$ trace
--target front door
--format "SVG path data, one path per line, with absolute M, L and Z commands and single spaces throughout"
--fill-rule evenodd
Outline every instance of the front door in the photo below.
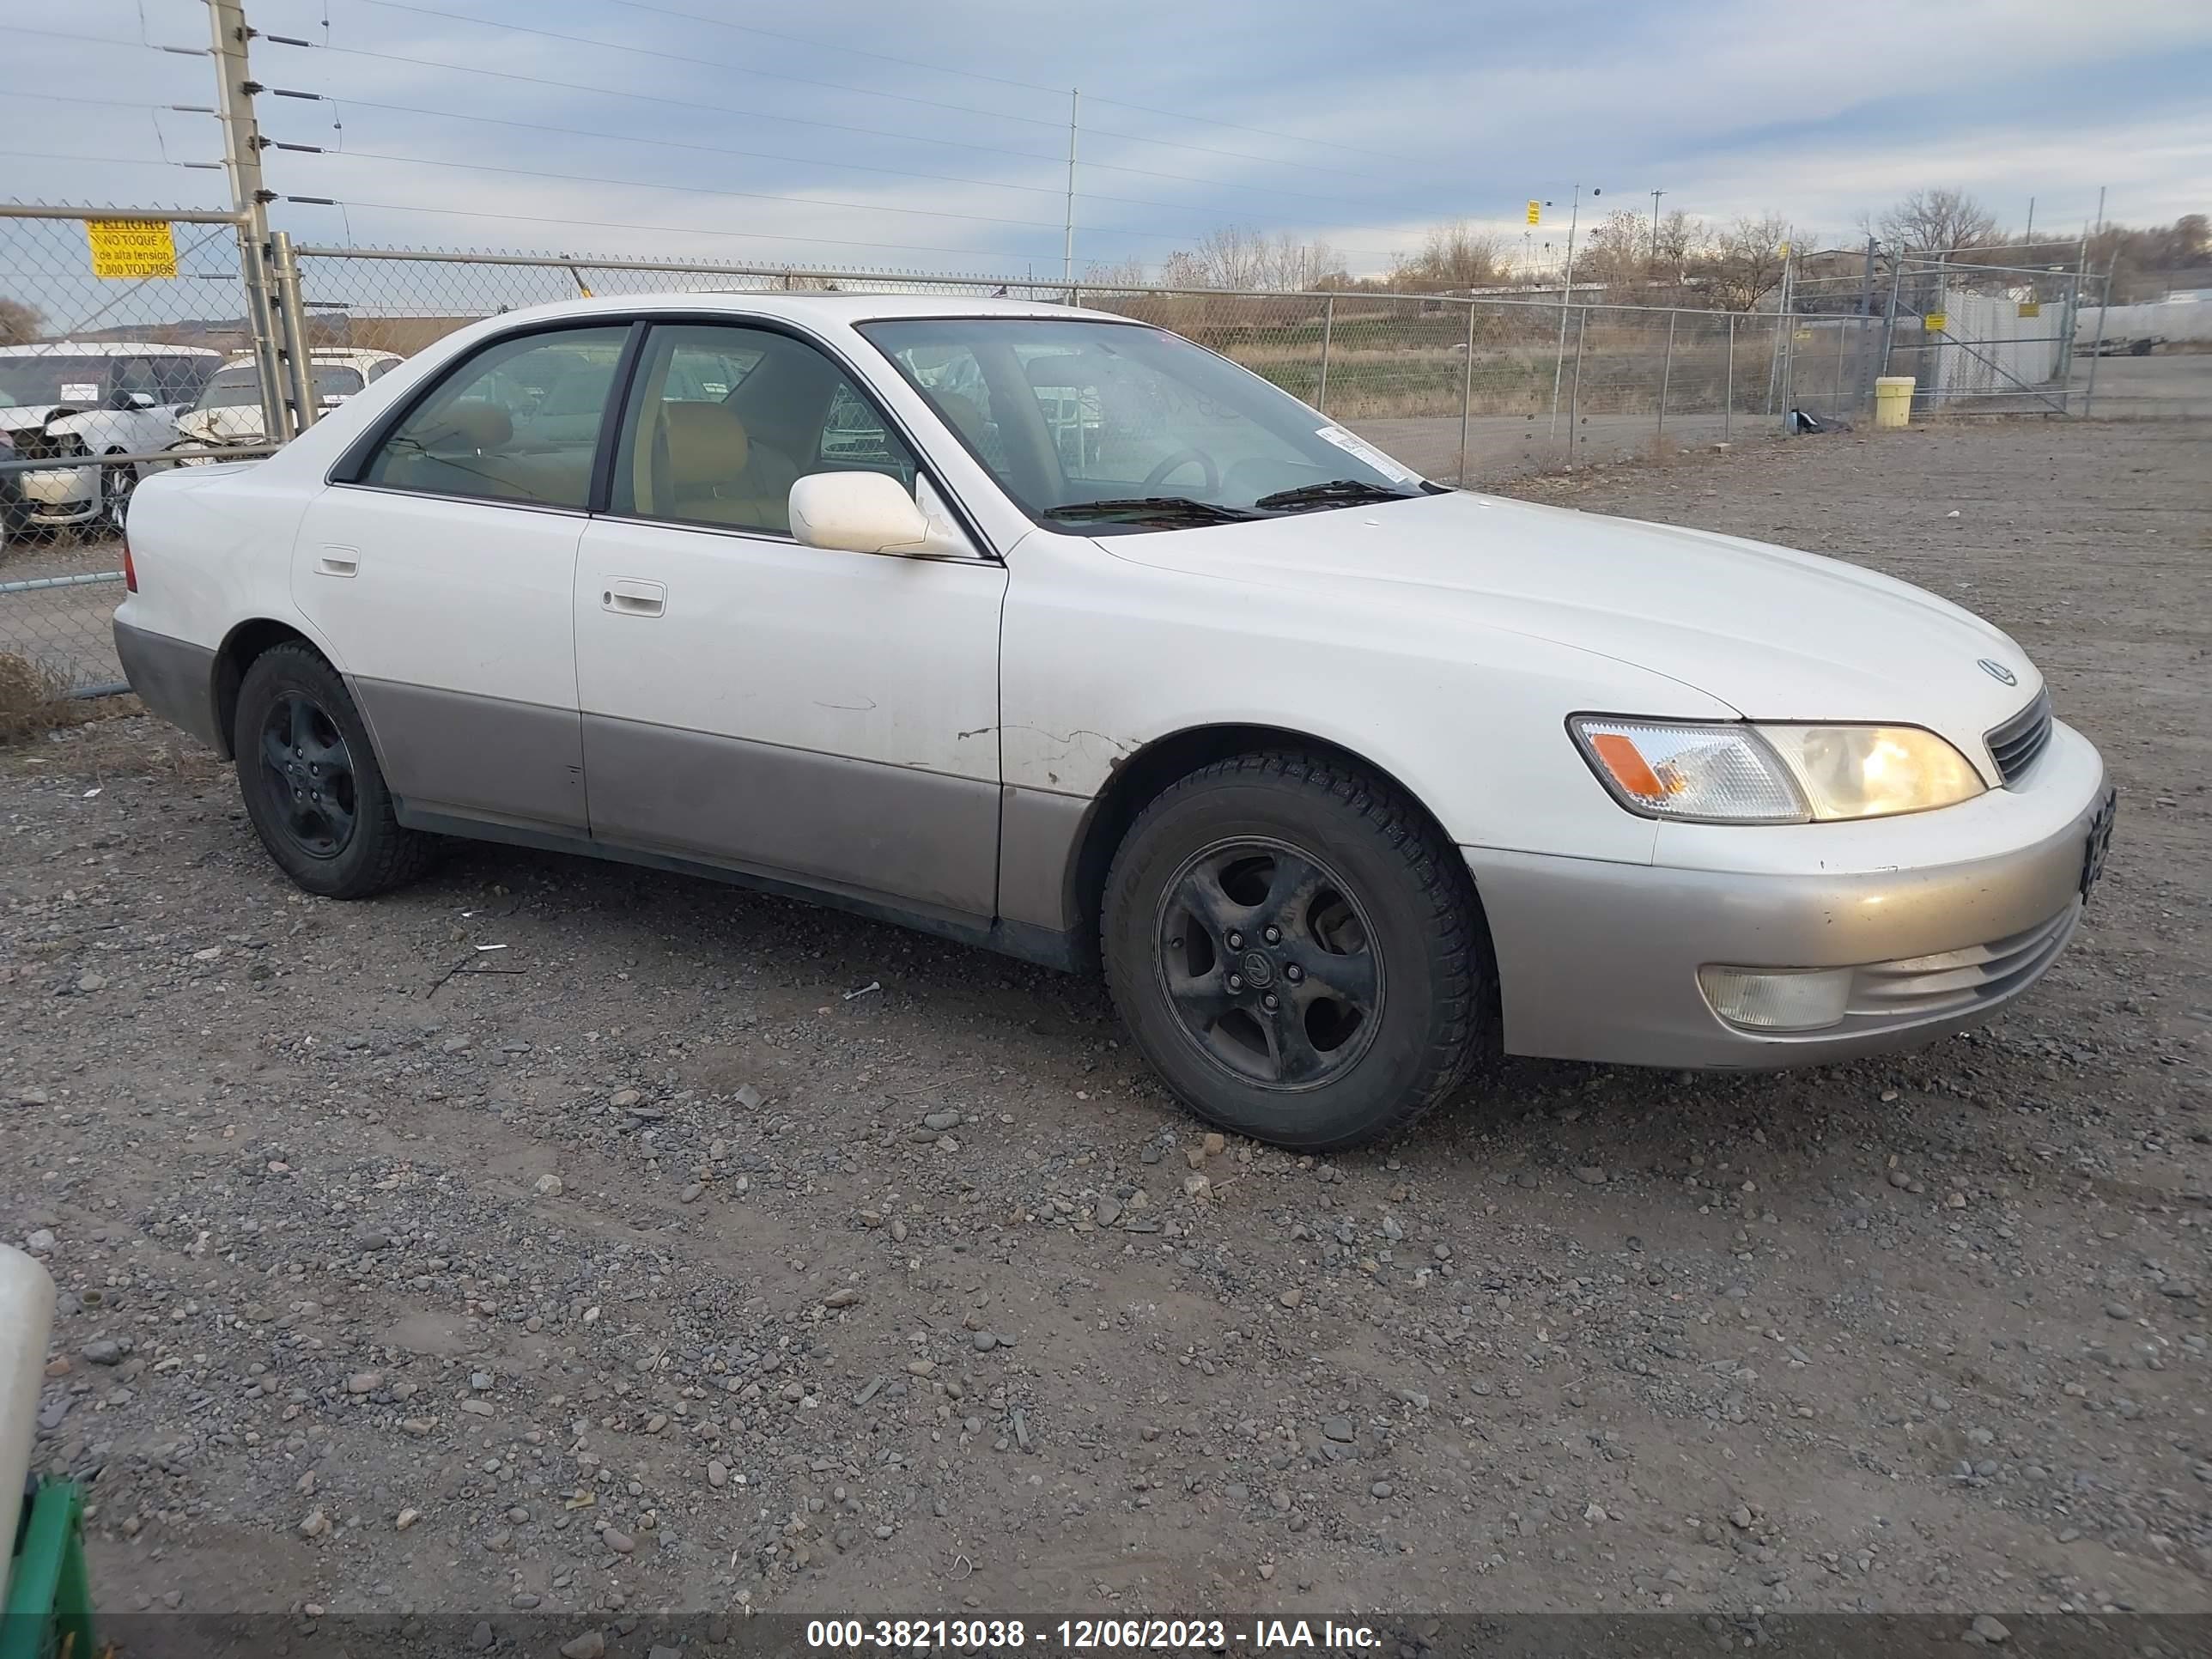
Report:
M 578 683 L 592 836 L 969 919 L 993 915 L 998 843 L 998 640 L 1005 567 L 983 557 L 922 559 L 829 551 L 800 545 L 788 532 L 787 491 L 802 473 L 857 468 L 886 472 L 932 501 L 913 454 L 863 392 L 817 347 L 782 332 L 729 325 L 664 324 L 653 327 L 640 360 L 614 458 L 610 511 L 585 531 L 574 594 Z
M 464 358 L 392 430 L 352 483 L 333 484 L 311 504 L 295 545 L 292 588 L 297 603 L 337 659 L 374 738 L 389 785 L 410 813 L 574 832 L 586 823 L 571 614 L 576 557 L 600 429 L 627 325 L 543 331 L 495 342 Z M 537 412 L 558 387 L 563 415 L 539 421 Z M 601 416 L 575 414 L 596 385 Z

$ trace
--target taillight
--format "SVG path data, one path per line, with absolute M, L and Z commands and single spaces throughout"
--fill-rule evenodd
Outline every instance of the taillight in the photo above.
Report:
M 123 570 L 127 593 L 135 594 L 139 592 L 131 548 L 126 536 L 124 542 L 123 562 Z

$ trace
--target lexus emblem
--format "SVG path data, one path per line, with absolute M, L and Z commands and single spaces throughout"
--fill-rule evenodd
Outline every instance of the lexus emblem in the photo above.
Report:
M 1978 659 L 1978 665 L 1986 673 L 2006 686 L 2014 686 L 2017 684 L 2017 677 L 2008 666 L 1997 661 L 1985 658 Z

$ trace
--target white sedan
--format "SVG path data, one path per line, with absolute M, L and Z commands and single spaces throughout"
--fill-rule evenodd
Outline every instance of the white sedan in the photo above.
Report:
M 1954 605 L 1858 568 L 1717 535 L 1551 509 L 1436 487 L 1269 384 L 1170 332 L 1057 306 L 951 299 L 698 295 L 574 302 L 490 318 L 414 356 L 265 463 L 165 473 L 139 490 L 118 650 L 146 702 L 234 759 L 248 814 L 276 863 L 311 892 L 364 897 L 413 877 L 444 835 L 585 853 L 792 892 L 1062 967 L 1099 960 L 1136 1043 L 1181 1098 L 1223 1127 L 1296 1147 L 1338 1148 L 1395 1129 L 1457 1090 L 1485 1050 L 1673 1066 L 1772 1066 L 1888 1050 L 1986 1016 L 2033 982 L 2075 932 L 2108 840 L 2114 800 L 2096 749 L 2052 714 L 2039 677 L 2014 641 Z

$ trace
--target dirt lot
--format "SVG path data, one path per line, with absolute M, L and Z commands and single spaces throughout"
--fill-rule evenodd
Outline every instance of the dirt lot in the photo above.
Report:
M 309 901 L 283 883 L 250 835 L 227 771 L 144 719 L 112 720 L 0 753 L 0 1225 L 43 1255 L 63 1289 L 40 1461 L 90 1480 L 94 1581 L 112 1608 L 544 1610 L 582 1630 L 652 1608 L 1073 1613 L 1698 1608 L 1747 1621 L 1760 1610 L 2212 1610 L 2212 1359 L 2208 1359 L 2212 709 L 2212 451 L 2202 426 L 2016 424 L 1869 439 L 1843 435 L 1531 488 L 1585 507 L 1702 524 L 1863 559 L 1991 614 L 2049 672 L 2060 712 L 2102 743 L 2126 797 L 2110 873 L 2078 943 L 2015 1012 L 1924 1053 L 1805 1074 L 1735 1079 L 1513 1063 L 1460 1109 L 1380 1154 L 1317 1161 L 1206 1141 L 1133 1062 L 1097 986 L 795 903 L 561 857 L 460 848 L 418 889 L 370 905 Z

